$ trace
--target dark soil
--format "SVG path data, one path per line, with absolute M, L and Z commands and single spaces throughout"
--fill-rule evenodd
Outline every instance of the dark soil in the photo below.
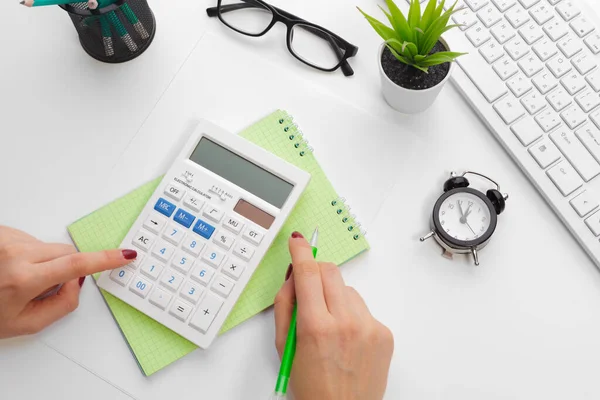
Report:
M 407 89 L 420 90 L 427 89 L 435 86 L 445 78 L 449 71 L 450 67 L 450 63 L 445 63 L 429 67 L 428 74 L 416 68 L 407 65 L 397 60 L 393 55 L 390 50 L 386 47 L 383 52 L 381 58 L 382 67 L 386 75 L 396 84 Z M 430 54 L 432 54 L 443 51 L 448 51 L 439 40 L 432 50 Z

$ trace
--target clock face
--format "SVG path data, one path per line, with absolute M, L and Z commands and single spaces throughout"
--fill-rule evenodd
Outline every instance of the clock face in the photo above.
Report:
M 441 204 L 438 214 L 440 228 L 450 237 L 456 240 L 467 242 L 476 241 L 486 235 L 491 226 L 492 222 L 491 213 L 487 203 L 480 197 L 467 191 L 457 191 L 446 198 Z

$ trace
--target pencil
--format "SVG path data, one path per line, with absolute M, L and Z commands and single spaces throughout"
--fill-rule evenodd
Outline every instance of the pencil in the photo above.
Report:
M 150 35 L 148 33 L 145 28 L 136 15 L 127 3 L 124 3 L 121 7 L 122 11 L 130 23 L 131 23 L 142 39 L 148 39 Z
M 49 6 L 60 5 L 69 4 L 73 3 L 73 0 L 24 0 L 20 2 L 20 4 L 28 7 Z
M 112 38 L 112 33 L 109 22 L 105 15 L 99 17 L 101 28 L 103 38 L 103 42 L 106 56 L 114 56 L 114 50 Z
M 105 15 L 108 19 L 115 27 L 119 35 L 131 52 L 136 52 L 138 49 L 138 47 L 131 37 L 115 12 L 116 11 L 111 11 Z

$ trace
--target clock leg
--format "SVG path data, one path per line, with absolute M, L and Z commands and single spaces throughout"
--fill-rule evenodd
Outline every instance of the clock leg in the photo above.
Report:
M 474 260 L 474 264 L 477 266 L 479 266 L 479 262 L 478 253 L 476 249 L 477 248 L 472 248 L 472 253 Z
M 431 231 L 433 232 L 430 232 L 426 235 L 420 238 L 420 241 L 423 242 L 428 239 L 434 236 L 435 234 L 435 232 Z

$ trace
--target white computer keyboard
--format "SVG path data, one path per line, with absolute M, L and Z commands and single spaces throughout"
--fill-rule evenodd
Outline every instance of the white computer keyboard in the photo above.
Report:
M 600 129 L 600 24 L 591 7 L 585 1 L 565 0 L 458 0 L 464 9 L 452 16 L 455 23 L 464 25 L 443 35 L 453 50 L 470 53 L 458 59 L 452 80 L 502 144 L 550 204 L 599 267 L 600 262 Z M 453 0 L 445 2 L 450 6 Z

